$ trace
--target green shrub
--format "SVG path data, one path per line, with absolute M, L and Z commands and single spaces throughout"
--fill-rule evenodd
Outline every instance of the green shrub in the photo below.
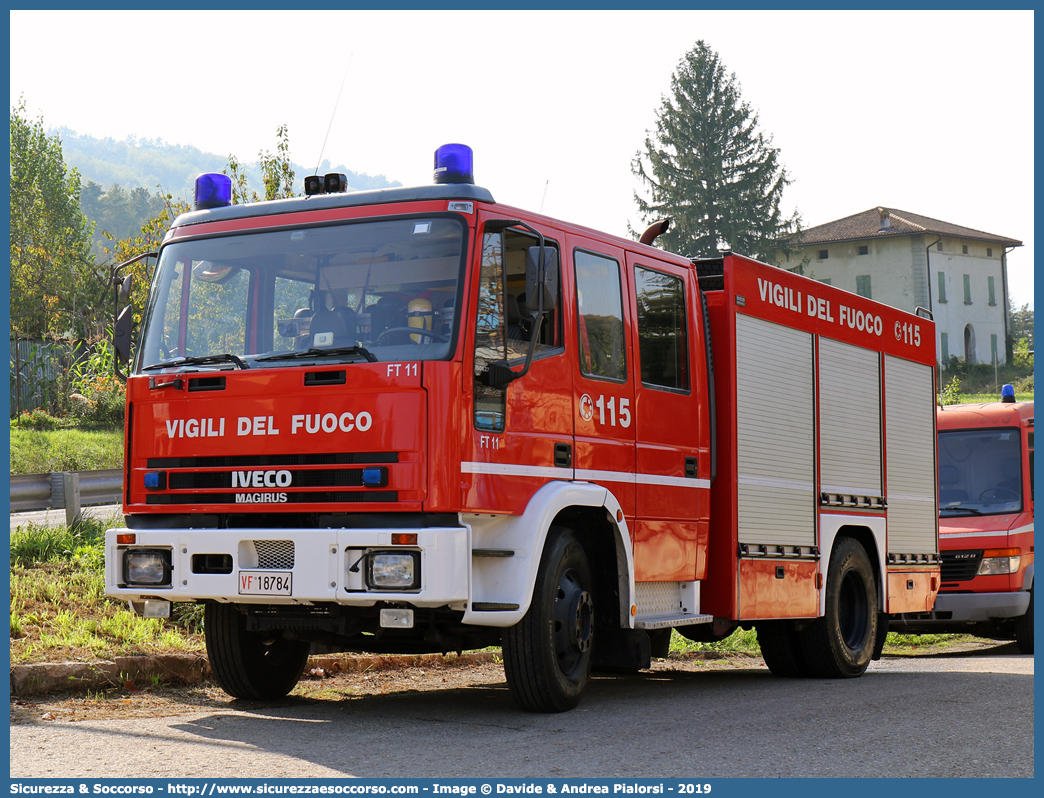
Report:
M 949 382 L 938 394 L 938 403 L 941 405 L 950 405 L 959 403 L 961 400 L 960 396 L 961 380 L 960 376 L 954 375 Z
M 67 426 L 69 422 L 64 419 L 53 416 L 42 408 L 24 411 L 11 420 L 11 429 L 41 430 L 55 430 Z
M 124 421 L 125 385 L 115 374 L 115 357 L 111 343 L 106 339 L 95 343 L 90 355 L 71 366 L 72 377 L 71 384 L 75 392 L 71 394 L 70 412 L 86 426 L 120 426 Z

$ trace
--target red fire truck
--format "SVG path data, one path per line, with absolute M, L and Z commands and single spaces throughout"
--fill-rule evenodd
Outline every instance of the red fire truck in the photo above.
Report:
M 1003 386 L 1001 402 L 940 406 L 937 414 L 940 538 L 942 563 L 940 591 L 932 612 L 899 614 L 890 621 L 894 630 L 913 633 L 967 633 L 999 639 L 1015 639 L 1022 653 L 1033 654 L 1034 517 L 1033 498 L 1033 402 L 1016 402 L 1012 385 Z
M 348 193 L 342 174 L 308 178 L 305 197 L 233 206 L 225 176 L 200 176 L 194 210 L 178 217 L 162 242 L 127 389 L 125 528 L 107 531 L 107 590 L 147 616 L 167 617 L 173 602 L 203 602 L 208 656 L 216 679 L 234 697 L 279 697 L 294 688 L 312 646 L 368 652 L 446 652 L 501 644 L 510 693 L 528 711 L 561 711 L 576 706 L 593 669 L 639 670 L 667 651 L 672 627 L 694 640 L 719 640 L 740 625 L 756 627 L 768 667 L 781 675 L 858 676 L 881 650 L 888 613 L 930 610 L 938 589 L 933 322 L 735 254 L 694 261 L 650 246 L 665 221 L 634 242 L 497 203 L 473 182 L 470 147 L 450 144 L 436 152 L 436 182 L 431 186 Z M 117 323 L 117 341 L 129 341 L 128 312 Z

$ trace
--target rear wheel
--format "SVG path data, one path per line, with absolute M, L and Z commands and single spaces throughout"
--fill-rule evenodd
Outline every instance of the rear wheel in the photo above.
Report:
M 829 563 L 826 585 L 825 614 L 800 633 L 803 650 L 812 675 L 826 678 L 859 676 L 865 671 L 872 657 L 877 636 L 878 611 L 877 588 L 870 560 L 864 548 L 855 540 L 849 537 L 840 537 Z
M 589 679 L 594 625 L 593 581 L 586 553 L 573 531 L 563 527 L 552 527 L 543 553 L 530 607 L 520 622 L 503 632 L 503 650 L 506 679 L 513 698 L 524 710 L 536 712 L 563 712 L 576 706 Z
M 277 632 L 259 632 L 246 630 L 246 616 L 233 605 L 210 602 L 206 605 L 204 630 L 208 657 L 213 675 L 224 691 L 237 698 L 258 700 L 280 698 L 290 692 L 297 683 L 307 663 L 309 646 L 307 642 L 287 639 Z
M 798 633 L 792 620 L 776 620 L 756 623 L 757 636 L 763 659 L 774 675 L 782 677 L 805 677 L 810 675 L 810 670 L 802 648 Z
M 1031 655 L 1034 653 L 1033 608 L 1034 603 L 1033 594 L 1033 588 L 1030 589 L 1030 601 L 1026 613 L 1015 620 L 1014 629 L 1016 642 L 1021 653 Z

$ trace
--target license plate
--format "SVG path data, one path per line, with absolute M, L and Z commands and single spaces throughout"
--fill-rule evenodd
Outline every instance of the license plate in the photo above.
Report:
M 283 595 L 288 596 L 292 595 L 292 572 L 250 571 L 239 571 L 239 594 L 248 595 Z

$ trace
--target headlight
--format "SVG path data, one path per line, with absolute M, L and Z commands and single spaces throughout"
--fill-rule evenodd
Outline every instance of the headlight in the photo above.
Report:
M 997 575 L 1008 574 L 1017 572 L 1021 561 L 1020 549 L 1006 549 L 1002 550 L 985 550 L 977 575 Z
M 125 550 L 123 557 L 123 570 L 124 580 L 127 585 L 169 586 L 171 582 L 171 556 L 169 550 L 145 549 Z
M 419 551 L 379 551 L 368 553 L 366 573 L 368 588 L 380 590 L 409 590 L 418 588 L 420 584 L 420 570 Z

